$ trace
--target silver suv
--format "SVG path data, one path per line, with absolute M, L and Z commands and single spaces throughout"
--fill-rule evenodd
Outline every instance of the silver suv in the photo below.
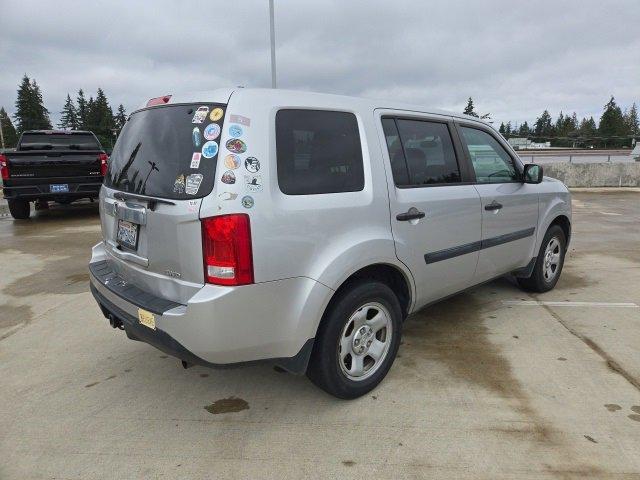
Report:
M 132 339 L 143 341 L 190 364 L 214 366 L 267 361 L 295 373 L 306 373 L 315 384 L 339 398 L 355 398 L 373 389 L 388 372 L 398 351 L 403 320 L 411 313 L 452 294 L 506 274 L 513 274 L 523 288 L 539 292 L 553 289 L 560 275 L 571 231 L 570 193 L 561 182 L 543 177 L 540 165 L 523 165 L 508 143 L 489 125 L 475 118 L 390 102 L 280 90 L 222 89 L 208 92 L 154 98 L 130 116 L 114 148 L 99 199 L 103 241 L 94 247 L 90 264 L 91 289 L 105 316 Z

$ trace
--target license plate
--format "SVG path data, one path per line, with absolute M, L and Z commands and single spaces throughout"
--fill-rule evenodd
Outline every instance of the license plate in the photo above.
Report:
M 50 192 L 53 193 L 67 193 L 69 192 L 69 188 L 68 184 L 51 184 L 50 187 Z
M 147 327 L 155 330 L 156 328 L 155 322 L 155 318 L 154 314 L 150 312 L 140 308 L 139 307 L 138 312 L 139 323 Z
M 119 244 L 125 247 L 133 250 L 137 250 L 138 231 L 139 225 L 135 224 L 131 222 L 119 219 L 118 222 L 117 236 L 116 239 Z

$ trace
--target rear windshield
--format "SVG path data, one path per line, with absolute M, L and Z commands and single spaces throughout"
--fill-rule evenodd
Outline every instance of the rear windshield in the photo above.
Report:
M 104 185 L 125 192 L 178 200 L 204 197 L 211 192 L 214 182 L 219 140 L 224 114 L 224 105 L 212 104 L 195 104 L 191 105 L 170 105 L 146 109 L 132 114 L 119 136 L 110 158 Z
M 24 133 L 21 139 L 19 147 L 20 150 L 101 150 L 101 147 L 96 137 L 90 133 L 82 134 L 72 133 L 74 134 L 58 133 L 45 134 L 43 133 Z

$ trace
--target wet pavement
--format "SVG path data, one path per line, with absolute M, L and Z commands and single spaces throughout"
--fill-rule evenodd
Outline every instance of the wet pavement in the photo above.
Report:
M 556 290 L 543 295 L 526 294 L 509 279 L 498 280 L 430 307 L 407 319 L 399 356 L 385 381 L 369 395 L 354 401 L 339 401 L 321 392 L 303 377 L 280 373 L 265 365 L 216 371 L 198 367 L 183 370 L 178 361 L 145 344 L 127 340 L 123 332 L 111 329 L 88 292 L 87 264 L 91 247 L 100 237 L 97 208 L 90 204 L 40 211 L 25 223 L 0 217 L 0 479 L 243 478 L 487 478 L 640 478 L 640 287 L 640 192 L 574 192 L 574 233 L 566 265 Z

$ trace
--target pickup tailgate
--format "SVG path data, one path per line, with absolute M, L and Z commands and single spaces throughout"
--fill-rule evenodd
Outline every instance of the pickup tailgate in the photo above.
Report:
M 67 151 L 36 151 L 14 152 L 6 155 L 10 174 L 11 180 L 26 179 L 62 178 L 71 177 L 100 177 L 100 157 L 101 151 L 84 151 L 71 150 Z

